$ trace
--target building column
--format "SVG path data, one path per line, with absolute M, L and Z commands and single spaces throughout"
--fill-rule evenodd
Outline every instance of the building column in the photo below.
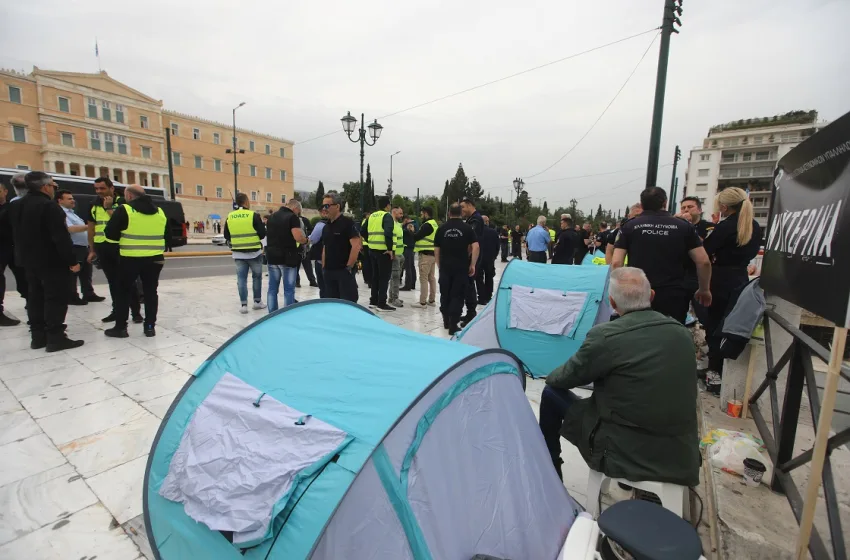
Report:
M 154 187 L 158 187 L 160 186 L 159 181 L 159 175 L 155 173 L 151 173 L 150 175 L 151 179 L 151 186 Z
M 116 168 L 112 170 L 113 175 L 113 179 L 117 181 L 118 182 L 124 183 L 124 177 L 123 170 L 118 168 Z
M 144 171 L 140 171 L 139 174 L 139 184 L 142 186 L 149 186 L 148 175 L 148 173 Z

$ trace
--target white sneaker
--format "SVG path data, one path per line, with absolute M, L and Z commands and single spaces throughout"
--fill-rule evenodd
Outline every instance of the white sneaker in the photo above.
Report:
M 265 309 L 266 307 L 266 305 L 261 302 L 254 302 L 252 306 L 252 309 L 255 310 Z
M 247 314 L 248 312 L 247 304 L 242 304 L 240 308 L 240 313 L 243 314 Z
M 390 306 L 391 305 L 398 308 L 399 307 L 403 307 L 404 305 L 402 301 L 401 300 L 397 300 L 390 302 Z
M 428 306 L 432 306 L 432 307 L 436 306 L 436 302 L 432 301 L 431 301 L 427 303 Z

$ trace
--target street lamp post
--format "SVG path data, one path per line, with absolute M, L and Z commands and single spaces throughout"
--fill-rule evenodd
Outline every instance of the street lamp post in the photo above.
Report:
M 401 152 L 399 151 L 398 151 L 393 154 L 391 154 L 390 159 L 390 176 L 389 183 L 390 191 L 392 191 L 393 185 L 393 158 L 394 156 L 399 154 Z
M 514 209 L 514 222 L 518 221 L 518 215 L 516 210 L 516 206 L 518 203 L 519 196 L 522 191 L 524 187 L 524 181 L 518 177 L 513 180 L 513 186 L 516 193 L 516 197 L 514 206 L 513 211 Z
M 226 153 L 233 154 L 234 189 L 234 204 L 235 202 L 235 197 L 238 196 L 238 176 L 237 153 L 244 153 L 244 149 L 237 149 L 236 124 L 235 115 L 236 110 L 246 104 L 245 102 L 241 102 L 238 106 L 233 109 L 232 147 L 232 149 L 227 149 Z
M 366 138 L 367 132 L 363 125 L 365 122 L 365 116 L 361 112 L 361 123 L 360 127 L 357 131 L 357 138 L 352 138 L 352 134 L 355 130 L 357 119 L 350 115 L 350 110 L 345 117 L 341 118 L 343 128 L 347 135 L 349 140 L 355 143 L 360 143 L 360 205 L 361 219 L 364 212 L 364 184 L 363 180 L 365 149 L 365 145 L 374 146 L 381 134 L 383 127 L 375 121 L 367 126 L 369 135 L 373 140 L 370 144 Z

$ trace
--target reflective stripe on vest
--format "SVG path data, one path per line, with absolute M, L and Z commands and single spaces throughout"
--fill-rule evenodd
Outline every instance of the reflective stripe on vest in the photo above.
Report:
M 436 232 L 438 228 L 437 222 L 432 219 L 425 223 L 431 225 L 432 230 L 430 234 L 422 239 L 415 241 L 414 252 L 426 251 L 434 251 L 434 243 Z
M 122 231 L 119 243 L 121 257 L 149 257 L 161 255 L 165 249 L 165 242 L 164 235 L 167 219 L 161 208 L 157 208 L 157 214 L 144 214 L 127 205 L 126 209 L 128 218 L 127 228 Z
M 383 211 L 376 211 L 371 214 L 367 226 L 368 241 L 370 249 L 381 251 L 388 251 L 385 234 L 383 228 L 383 219 L 387 212 Z
M 240 208 L 229 213 L 226 223 L 231 240 L 231 248 L 235 250 L 245 251 L 262 249 L 261 241 L 253 226 L 255 213 L 253 211 Z
M 361 241 L 362 247 L 369 248 L 367 237 L 368 233 L 368 220 L 364 219 L 361 223 L 360 227 Z
M 402 227 L 400 223 L 394 220 L 394 253 L 397 255 L 403 255 L 404 251 L 403 236 L 403 231 Z
M 95 234 L 93 240 L 94 244 L 103 243 L 111 243 L 115 244 L 120 242 L 109 239 L 105 236 L 105 228 L 111 217 L 109 213 L 102 206 L 93 206 L 92 213 L 95 220 Z

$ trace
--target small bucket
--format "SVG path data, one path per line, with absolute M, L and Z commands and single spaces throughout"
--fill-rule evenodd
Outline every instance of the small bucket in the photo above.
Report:
M 744 482 L 749 486 L 754 487 L 758 487 L 766 470 L 765 465 L 760 461 L 750 458 L 743 459 L 744 473 Z
M 743 403 L 739 400 L 729 400 L 727 403 L 727 408 L 726 412 L 728 416 L 735 418 L 740 418 L 742 413 Z

